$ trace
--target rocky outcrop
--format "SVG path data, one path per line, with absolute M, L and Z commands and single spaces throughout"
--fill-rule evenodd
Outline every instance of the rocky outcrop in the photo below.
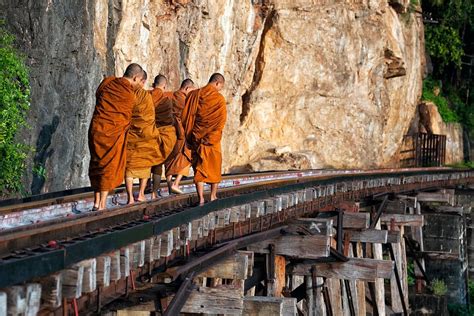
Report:
M 224 171 L 273 169 L 337 167 L 366 168 L 397 165 L 400 146 L 416 109 L 421 90 L 421 79 L 424 68 L 423 26 L 420 15 L 410 8 L 408 0 L 165 0 L 102 0 L 68 1 L 0 0 L 0 11 L 8 26 L 18 37 L 19 46 L 26 54 L 31 67 L 32 89 L 32 108 L 29 120 L 33 129 L 24 135 L 38 150 L 33 164 L 44 166 L 47 172 L 47 182 L 36 181 L 33 189 L 47 191 L 88 185 L 87 169 L 88 165 L 87 131 L 94 105 L 94 92 L 103 76 L 122 73 L 128 62 L 140 62 L 151 76 L 162 73 L 170 77 L 170 88 L 176 88 L 182 78 L 189 77 L 204 86 L 210 74 L 216 71 L 223 72 L 227 80 L 224 93 L 228 102 L 228 118 L 223 141 Z M 285 153 L 274 149 L 288 147 Z

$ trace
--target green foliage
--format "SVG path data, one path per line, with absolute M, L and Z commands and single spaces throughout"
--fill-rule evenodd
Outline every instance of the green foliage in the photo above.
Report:
M 463 45 L 458 30 L 457 30 L 451 26 L 445 25 L 427 25 L 425 28 L 425 33 L 426 47 L 430 55 L 440 61 L 440 66 L 444 67 L 452 63 L 459 68 L 461 67 L 461 58 L 464 54 Z
M 423 81 L 423 86 L 422 99 L 426 101 L 430 101 L 435 103 L 442 118 L 444 122 L 448 123 L 451 122 L 458 122 L 459 118 L 456 112 L 451 109 L 448 99 L 442 95 L 441 85 L 432 79 L 429 77 Z M 439 93 L 440 94 L 436 95 L 435 90 L 439 89 Z
M 474 169 L 474 161 L 465 161 L 467 162 L 462 162 L 454 164 L 448 165 L 446 166 L 448 167 L 464 169 L 468 168 L 470 169 Z
M 26 65 L 25 67 L 24 58 L 13 48 L 14 37 L 3 27 L 3 23 L 0 21 L 0 195 L 16 192 L 21 192 L 23 188 L 21 180 L 25 169 L 25 160 L 28 154 L 32 150 L 26 144 L 16 141 L 16 136 L 19 130 L 27 126 L 25 119 L 26 114 L 30 106 L 30 95 L 28 73 Z
M 450 316 L 473 316 L 473 312 L 469 310 L 468 306 L 464 304 L 449 304 L 448 302 L 448 311 Z
M 431 290 L 432 290 L 434 295 L 441 296 L 446 294 L 447 292 L 447 286 L 443 280 L 435 279 L 433 279 L 431 283 Z

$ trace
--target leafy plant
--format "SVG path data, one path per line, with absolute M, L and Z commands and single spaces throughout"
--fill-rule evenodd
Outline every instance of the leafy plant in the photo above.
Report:
M 27 126 L 25 118 L 30 106 L 30 96 L 28 70 L 24 62 L 24 58 L 17 52 L 13 45 L 14 41 L 14 37 L 4 28 L 4 24 L 0 20 L 0 195 L 17 192 L 21 192 L 23 188 L 21 180 L 25 169 L 25 160 L 31 148 L 22 142 L 16 139 L 17 133 L 23 128 Z
M 431 78 L 429 77 L 423 81 L 423 86 L 422 99 L 426 101 L 430 101 L 434 103 L 437 107 L 440 114 L 444 122 L 448 123 L 451 122 L 458 122 L 459 118 L 456 112 L 451 109 L 448 99 L 442 95 L 441 85 Z M 435 93 L 436 89 L 440 92 Z
M 444 67 L 451 63 L 459 68 L 461 65 L 461 58 L 464 53 L 462 43 L 462 41 L 458 32 L 455 28 L 445 25 L 427 25 L 425 29 L 425 33 L 426 47 L 431 56 L 437 58 L 440 62 L 441 67 Z
M 443 280 L 435 279 L 431 282 L 431 290 L 432 290 L 434 295 L 441 296 L 446 294 L 447 292 L 447 287 L 444 281 Z
M 416 277 L 415 276 L 415 269 L 413 260 L 410 260 L 407 265 L 407 281 L 409 286 L 411 286 L 415 284 Z

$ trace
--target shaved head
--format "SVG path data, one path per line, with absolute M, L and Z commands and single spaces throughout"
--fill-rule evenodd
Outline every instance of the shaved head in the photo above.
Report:
M 160 88 L 165 89 L 166 85 L 168 81 L 166 77 L 164 75 L 160 74 L 154 78 L 153 88 Z
M 194 87 L 194 82 L 190 79 L 186 79 L 182 81 L 180 88 L 181 89 L 191 88 Z
M 147 80 L 147 73 L 144 69 L 143 71 L 143 75 L 142 80 Z
M 216 73 L 212 74 L 209 80 L 209 83 L 221 83 L 223 85 L 225 83 L 225 79 L 223 75 L 219 73 Z
M 128 65 L 125 71 L 123 76 L 130 79 L 137 76 L 141 78 L 143 75 L 144 71 L 142 67 L 138 64 L 137 63 L 133 63 L 129 65 Z

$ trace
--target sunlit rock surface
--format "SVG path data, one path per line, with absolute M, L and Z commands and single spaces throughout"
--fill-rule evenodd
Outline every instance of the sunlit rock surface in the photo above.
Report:
M 423 26 L 421 16 L 407 0 L 388 1 L 384 0 L 194 0 L 148 0 L 28 1 L 0 0 L 0 14 L 6 20 L 8 28 L 15 33 L 31 67 L 32 89 L 32 109 L 29 119 L 32 129 L 24 135 L 37 150 L 32 164 L 46 167 L 47 179 L 33 178 L 33 192 L 56 190 L 88 185 L 88 163 L 87 132 L 94 105 L 94 91 L 104 75 L 121 74 L 128 63 L 137 62 L 143 65 L 151 78 L 160 72 L 170 77 L 170 89 L 176 89 L 183 78 L 190 77 L 202 87 L 214 71 L 223 72 L 227 80 L 224 93 L 228 103 L 228 120 L 223 138 L 224 171 L 302 168 L 365 168 L 397 166 L 402 139 L 417 110 L 424 64 Z

